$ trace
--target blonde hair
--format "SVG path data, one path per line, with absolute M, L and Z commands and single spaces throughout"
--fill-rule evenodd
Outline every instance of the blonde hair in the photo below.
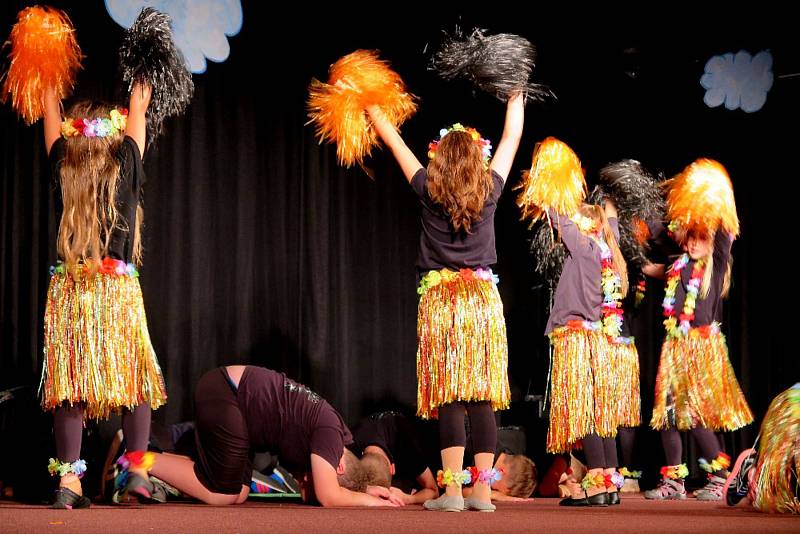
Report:
M 715 233 L 711 233 L 706 237 L 710 240 L 709 252 L 705 259 L 706 261 L 702 282 L 700 288 L 699 294 L 702 299 L 707 298 L 710 290 L 713 276 L 714 264 L 715 240 Z M 727 298 L 730 289 L 732 270 L 732 256 L 729 256 L 727 263 L 726 270 L 723 277 L 720 295 L 721 298 Z M 689 234 L 685 234 L 687 239 Z
M 58 254 L 68 264 L 75 264 L 87 259 L 101 259 L 107 254 L 110 241 L 114 230 L 119 228 L 130 231 L 127 221 L 120 217 L 115 202 L 120 170 L 118 153 L 122 143 L 123 132 L 105 137 L 91 137 L 77 136 L 68 138 L 65 143 L 65 154 L 58 177 L 63 201 L 63 211 L 60 222 L 57 243 Z M 91 102 L 82 102 L 73 106 L 66 115 L 71 118 L 94 118 L 107 116 L 113 108 L 108 105 Z M 138 204 L 133 229 L 133 259 L 138 265 L 141 261 L 141 222 L 143 218 L 143 208 Z
M 520 454 L 516 455 L 507 455 L 504 464 L 506 471 L 505 483 L 508 488 L 508 495 L 515 497 L 527 498 L 532 495 L 537 485 L 537 470 L 533 461 L 526 456 Z
M 428 166 L 428 176 L 427 189 L 432 200 L 441 206 L 450 218 L 455 231 L 470 231 L 472 223 L 480 220 L 480 214 L 486 201 L 493 189 L 493 183 L 490 171 L 484 167 L 484 156 L 481 148 L 468 133 L 460 131 L 451 131 L 439 142 L 435 158 L 431 160 Z
M 620 277 L 621 290 L 621 294 L 623 298 L 627 295 L 629 287 L 627 269 L 627 264 L 622 254 L 615 236 L 610 226 L 604 210 L 601 206 L 583 204 L 578 211 L 580 215 L 591 218 L 600 226 L 603 236 L 605 242 L 611 251 L 614 269 Z

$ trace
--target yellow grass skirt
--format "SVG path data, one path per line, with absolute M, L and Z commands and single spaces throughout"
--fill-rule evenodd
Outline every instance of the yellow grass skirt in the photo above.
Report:
M 641 425 L 640 377 L 639 358 L 637 349 L 632 337 L 625 342 L 611 343 L 612 357 L 611 367 L 613 375 L 612 390 L 616 392 L 617 398 L 617 427 L 635 427 Z
M 114 274 L 76 270 L 67 273 L 60 265 L 51 278 L 47 298 L 45 317 L 44 361 L 40 388 L 43 410 L 53 410 L 64 402 L 85 404 L 84 418 L 103 419 L 123 407 L 132 408 L 147 401 L 154 410 L 164 404 L 167 397 L 161 371 L 149 336 L 139 281 L 134 270 L 131 274 Z
M 553 347 L 553 358 L 550 391 L 550 418 L 547 442 L 547 452 L 560 453 L 571 451 L 576 441 L 590 434 L 596 434 L 602 437 L 615 437 L 618 425 L 618 395 L 614 388 L 615 379 L 611 369 L 614 356 L 610 339 L 598 329 L 585 328 L 582 321 L 570 321 L 569 325 L 552 330 L 550 340 Z
M 800 514 L 800 499 L 798 494 L 800 490 L 800 383 L 778 395 L 770 404 L 761 427 L 759 452 L 755 470 L 755 474 L 750 487 L 753 506 L 760 511 L 771 513 L 785 513 Z
M 686 430 L 700 426 L 714 431 L 735 430 L 752 422 L 753 415 L 745 399 L 728 358 L 727 344 L 716 323 L 708 326 L 692 328 L 687 336 L 668 339 L 663 344 L 657 377 L 654 407 L 651 425 L 654 429 L 663 429 L 674 426 L 679 430 Z
M 508 348 L 502 302 L 491 272 L 479 269 L 456 272 L 445 270 L 429 272 L 422 280 L 419 291 L 421 295 L 418 310 L 417 337 L 418 341 L 417 364 L 418 389 L 417 396 L 417 415 L 423 419 L 438 418 L 438 406 L 458 401 L 488 401 L 494 410 L 506 408 L 511 400 L 507 374 Z

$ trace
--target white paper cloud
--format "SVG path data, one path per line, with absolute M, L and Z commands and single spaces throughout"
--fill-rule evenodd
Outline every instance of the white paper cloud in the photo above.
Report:
M 745 51 L 741 51 L 734 55 L 730 53 L 710 58 L 705 66 L 705 72 L 701 78 L 700 83 L 707 90 L 704 97 L 704 102 L 710 107 L 718 107 L 724 103 L 726 108 L 732 110 L 739 108 L 748 113 L 758 111 L 765 104 L 767 93 L 773 84 L 772 57 L 769 51 L 762 51 L 754 56 Z
M 227 38 L 238 33 L 242 27 L 243 14 L 240 0 L 105 0 L 106 8 L 114 21 L 126 28 L 131 27 L 143 7 L 151 7 L 165 13 L 169 14 L 172 20 L 174 42 L 184 55 L 188 68 L 194 73 L 203 73 L 206 69 L 206 58 L 216 62 L 221 62 L 228 58 L 230 50 Z

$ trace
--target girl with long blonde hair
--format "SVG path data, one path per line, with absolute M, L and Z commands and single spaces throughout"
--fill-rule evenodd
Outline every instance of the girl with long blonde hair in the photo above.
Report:
M 146 140 L 146 112 L 152 95 L 149 85 L 134 85 L 127 110 L 95 102 L 78 102 L 62 119 L 60 102 L 52 90 L 47 90 L 44 120 L 45 143 L 52 166 L 60 218 L 56 247 L 59 260 L 53 269 L 47 296 L 43 371 L 41 381 L 42 409 L 53 411 L 57 458 L 50 458 L 49 471 L 60 478 L 52 507 L 57 508 L 86 508 L 91 503 L 82 493 L 80 478 L 88 467 L 80 457 L 83 422 L 88 419 L 106 419 L 110 414 L 122 412 L 122 424 L 128 452 L 147 450 L 151 411 L 167 401 L 163 378 L 149 336 L 137 270 L 141 262 L 142 188 L 145 178 L 142 161 Z M 144 496 L 153 496 L 154 488 L 143 469 L 132 475 L 128 484 Z

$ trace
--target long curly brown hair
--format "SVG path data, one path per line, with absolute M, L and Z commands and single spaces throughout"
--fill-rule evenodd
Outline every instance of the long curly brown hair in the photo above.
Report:
M 480 214 L 487 199 L 493 189 L 493 181 L 489 170 L 485 168 L 481 148 L 466 132 L 452 131 L 439 141 L 435 157 L 428 165 L 428 192 L 432 200 L 443 207 L 444 211 L 450 218 L 455 231 L 470 232 L 472 223 L 480 220 Z
M 118 213 L 115 202 L 120 166 L 120 162 L 117 157 L 124 134 L 120 133 L 105 137 L 91 137 L 77 136 L 68 138 L 65 144 L 65 156 L 60 168 L 59 180 L 63 199 L 63 211 L 60 222 L 57 243 L 58 254 L 68 264 L 75 264 L 87 259 L 102 259 L 107 253 L 110 240 L 114 229 L 119 228 L 130 231 L 128 224 Z M 113 107 L 103 103 L 83 101 L 76 104 L 66 114 L 71 118 L 86 118 L 107 117 Z M 141 260 L 141 234 L 140 229 L 143 213 L 141 204 L 137 208 L 133 231 L 133 259 L 138 265 Z

